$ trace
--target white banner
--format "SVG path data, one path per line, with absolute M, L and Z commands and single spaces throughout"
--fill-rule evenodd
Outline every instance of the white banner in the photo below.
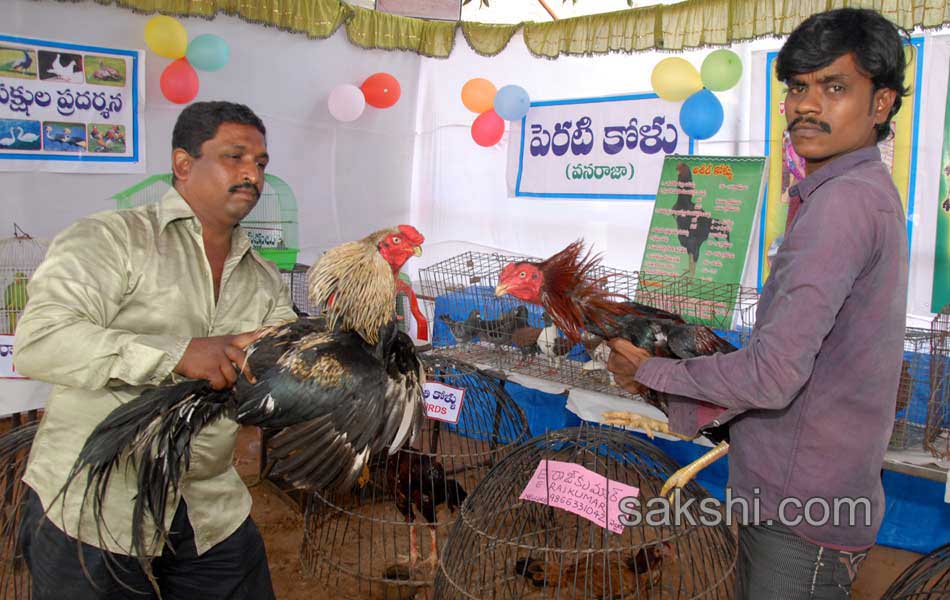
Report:
M 13 361 L 14 335 L 0 334 L 0 379 L 26 379 L 15 371 Z
M 143 113 L 144 91 L 144 55 L 142 51 L 107 48 L 55 42 L 0 34 L 0 171 L 47 171 L 93 173 L 139 173 L 145 170 Z
M 693 141 L 681 129 L 678 118 L 681 104 L 662 100 L 653 93 L 622 96 L 535 102 L 520 123 L 512 125 L 510 150 L 517 153 L 517 159 L 508 162 L 518 170 L 514 180 L 513 196 L 563 198 L 626 199 L 655 199 L 664 157 L 669 154 L 693 154 Z
M 423 397 L 427 418 L 457 425 L 462 406 L 465 390 L 435 382 L 426 382 L 423 387 Z

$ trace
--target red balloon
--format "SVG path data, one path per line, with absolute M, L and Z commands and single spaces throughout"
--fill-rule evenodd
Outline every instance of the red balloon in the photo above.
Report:
M 478 115 L 471 126 L 471 134 L 474 141 L 478 144 L 485 147 L 489 147 L 494 145 L 500 141 L 504 133 L 505 124 L 503 119 L 492 108 Z
M 160 80 L 160 87 L 163 94 L 169 101 L 179 104 L 188 103 L 196 97 L 199 89 L 199 81 L 197 73 L 184 56 L 172 62 L 163 71 Z
M 366 103 L 377 108 L 387 108 L 393 106 L 398 100 L 401 93 L 401 89 L 398 81 L 391 74 L 380 72 L 372 75 L 365 80 L 360 88 L 363 92 L 365 97 Z

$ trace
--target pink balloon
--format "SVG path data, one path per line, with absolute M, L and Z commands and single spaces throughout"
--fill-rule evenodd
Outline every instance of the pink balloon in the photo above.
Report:
M 503 119 L 492 108 L 478 115 L 471 126 L 471 134 L 474 141 L 481 146 L 488 147 L 495 145 L 500 141 L 504 133 L 505 124 Z
M 188 103 L 196 97 L 199 89 L 199 81 L 197 73 L 185 58 L 179 58 L 168 65 L 163 71 L 160 78 L 160 87 L 163 94 L 169 101 L 179 104 Z

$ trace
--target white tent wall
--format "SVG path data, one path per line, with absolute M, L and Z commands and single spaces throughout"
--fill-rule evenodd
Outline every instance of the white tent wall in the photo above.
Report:
M 367 50 L 351 45 L 342 29 L 326 40 L 316 40 L 220 15 L 211 21 L 198 18 L 180 18 L 191 38 L 204 33 L 214 33 L 228 41 L 231 51 L 230 63 L 218 72 L 199 72 L 201 88 L 196 100 L 229 100 L 247 104 L 262 118 L 267 128 L 272 173 L 286 180 L 295 192 L 299 207 L 301 262 L 310 262 L 327 248 L 386 225 L 408 221 L 416 90 L 420 57 L 414 53 Z M 170 61 L 148 50 L 145 54 L 146 99 L 145 103 L 146 173 L 131 175 L 97 175 L 37 172 L 0 173 L 0 235 L 11 235 L 13 221 L 36 237 L 50 238 L 80 217 L 115 206 L 108 197 L 151 174 L 170 171 L 170 147 L 173 124 L 182 107 L 168 102 L 162 95 L 158 83 L 161 72 Z M 150 16 L 88 2 L 4 0 L 4 20 L 0 32 L 21 36 L 121 48 L 144 49 L 143 29 Z M 360 84 L 368 75 L 383 70 L 401 82 L 402 96 L 396 106 L 383 110 L 368 107 L 356 122 L 341 125 L 328 113 L 326 101 L 330 90 L 341 83 Z

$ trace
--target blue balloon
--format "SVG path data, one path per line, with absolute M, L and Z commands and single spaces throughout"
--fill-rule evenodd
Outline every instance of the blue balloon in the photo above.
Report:
M 682 105 L 680 113 L 680 123 L 684 132 L 692 138 L 700 140 L 709 138 L 716 134 L 722 125 L 724 116 L 723 108 L 717 97 L 710 91 L 704 88 L 688 97 Z
M 496 94 L 494 100 L 494 110 L 499 116 L 508 121 L 513 121 L 520 120 L 528 111 L 530 107 L 530 99 L 527 92 L 519 86 L 515 85 L 508 85 L 499 89 Z
M 229 47 L 225 40 L 218 36 L 211 34 L 204 34 L 194 38 L 187 47 L 186 56 L 187 60 L 194 68 L 207 71 L 215 71 L 225 66 L 229 58 Z

